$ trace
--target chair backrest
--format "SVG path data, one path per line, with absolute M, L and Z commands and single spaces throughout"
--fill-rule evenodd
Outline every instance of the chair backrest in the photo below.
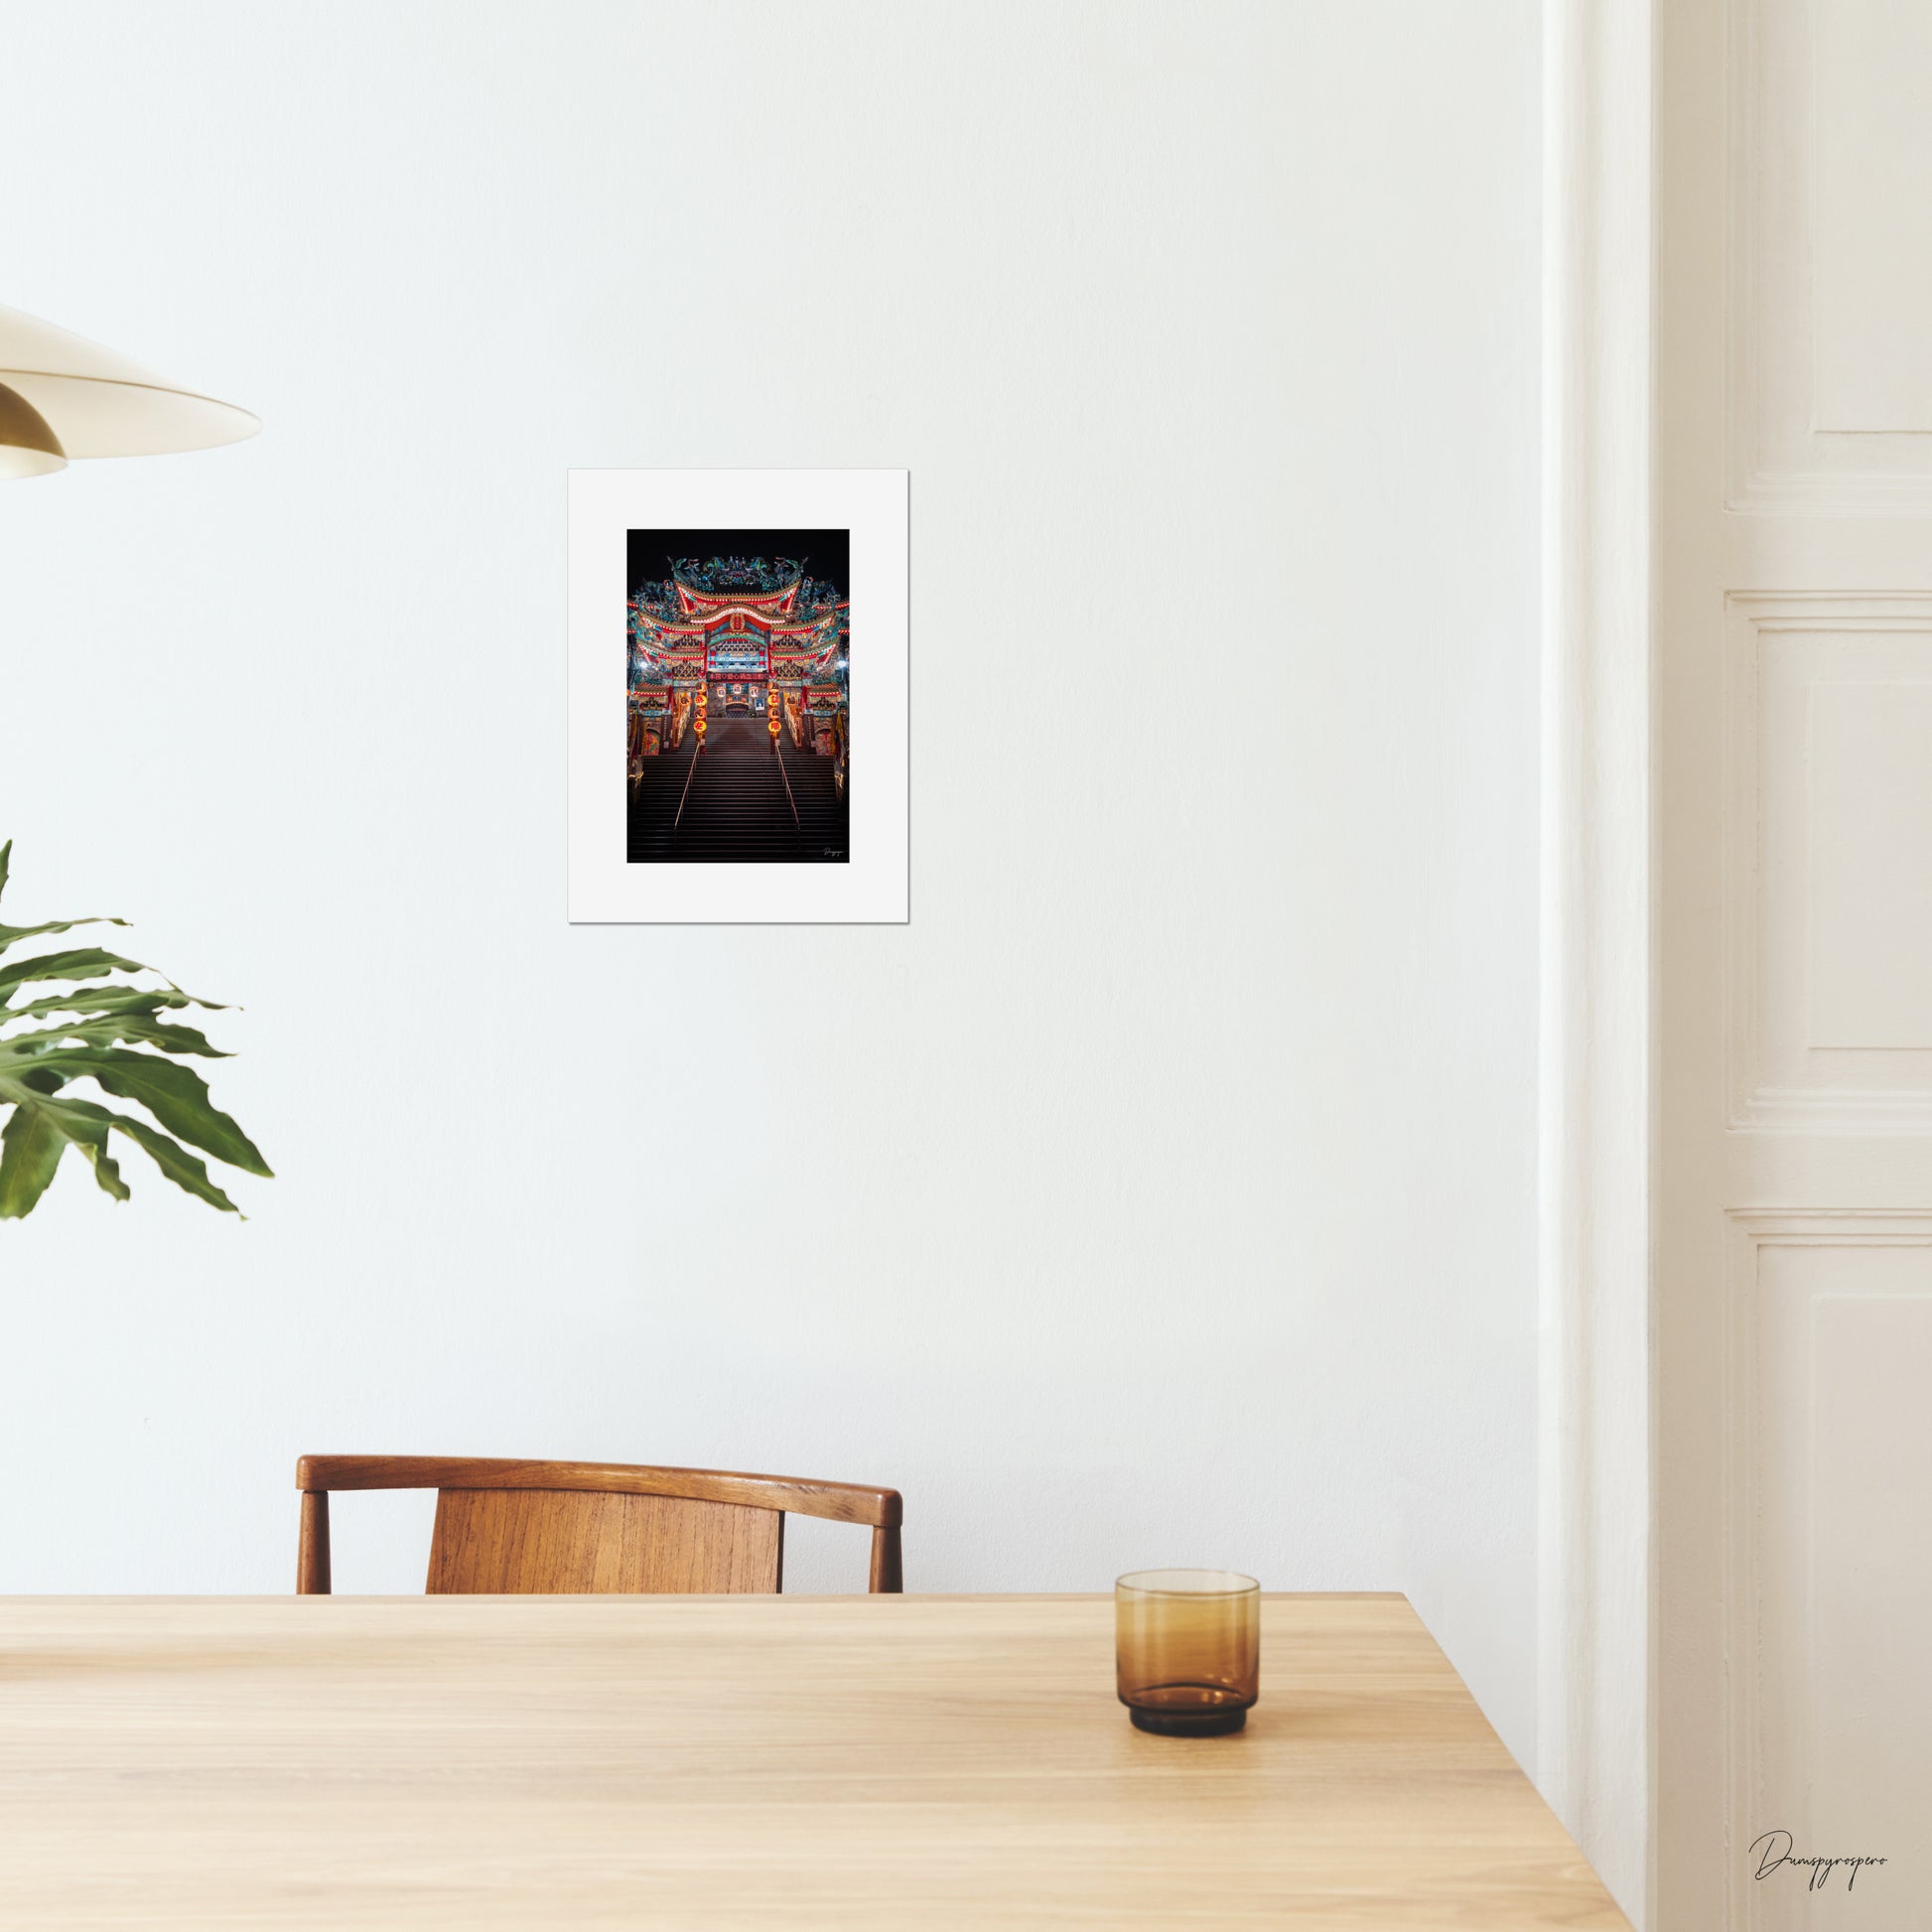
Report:
M 439 1492 L 426 1587 L 428 1593 L 768 1592 L 782 1588 L 783 1516 L 791 1512 L 873 1527 L 869 1589 L 900 1591 L 901 1499 L 896 1490 L 754 1474 L 636 1465 L 433 1456 L 306 1455 L 298 1460 L 296 1482 L 302 1497 L 297 1592 L 328 1593 L 331 1588 L 329 1491 L 435 1487 Z

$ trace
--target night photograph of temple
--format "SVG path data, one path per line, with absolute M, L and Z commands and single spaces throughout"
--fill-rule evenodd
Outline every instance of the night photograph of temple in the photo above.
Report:
M 850 733 L 849 533 L 844 530 L 632 530 L 628 532 L 627 857 L 631 863 L 845 863 L 849 861 Z

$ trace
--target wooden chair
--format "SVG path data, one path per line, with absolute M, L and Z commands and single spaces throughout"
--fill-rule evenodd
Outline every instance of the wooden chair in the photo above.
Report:
M 784 1515 L 788 1512 L 872 1526 L 870 1591 L 900 1592 L 901 1498 L 896 1490 L 754 1474 L 621 1464 L 435 1456 L 310 1455 L 298 1459 L 296 1479 L 301 1498 L 297 1593 L 331 1592 L 329 1491 L 435 1487 L 439 1492 L 426 1587 L 427 1593 L 775 1592 L 781 1588 Z

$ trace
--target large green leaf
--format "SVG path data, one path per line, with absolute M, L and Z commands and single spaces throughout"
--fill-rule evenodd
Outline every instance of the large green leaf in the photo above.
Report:
M 128 921 L 109 917 L 91 917 L 79 919 L 47 922 L 39 925 L 22 927 L 0 924 L 0 953 L 21 939 L 71 930 L 75 927 L 93 923 L 109 923 L 125 926 Z
M 13 991 L 21 985 L 38 980 L 85 980 L 102 978 L 115 971 L 141 972 L 149 970 L 142 963 L 95 948 L 83 948 L 35 956 L 0 967 L 0 1005 L 10 999 Z
M 104 1091 L 145 1105 L 166 1130 L 227 1163 L 266 1177 L 273 1175 L 257 1149 L 231 1118 L 210 1105 L 207 1085 L 195 1071 L 158 1056 L 115 1047 L 60 1047 L 32 1058 L 31 1066 L 72 1078 L 92 1078 Z M 11 1040 L 0 1043 L 0 1048 L 19 1044 Z
M 157 1045 L 169 1052 L 208 1057 L 232 1057 L 213 1046 L 198 1029 L 161 1022 L 141 1013 L 125 1013 L 74 1020 L 69 1024 L 46 1027 L 36 1032 L 9 1035 L 1 1044 L 8 1046 L 32 1046 L 34 1042 L 46 1042 L 50 1051 L 60 1042 L 106 1044 L 129 1042 Z
M 92 1165 L 98 1185 L 116 1199 L 127 1200 L 131 1195 L 119 1173 L 118 1165 L 107 1152 L 107 1128 L 115 1117 L 92 1103 L 66 1098 L 39 1103 L 44 1125 L 60 1133 L 67 1142 L 76 1146 Z
M 0 1021 L 22 1020 L 61 1012 L 150 1014 L 158 1011 L 200 1007 L 210 1012 L 227 1010 L 172 988 L 160 992 L 109 985 L 100 987 L 80 987 L 62 994 L 50 995 L 0 1012 Z
M 45 1191 L 69 1141 L 54 1117 L 53 1106 L 38 1095 L 25 1092 L 0 1132 L 0 1218 L 19 1218 L 31 1210 Z
M 109 1128 L 121 1134 L 146 1151 L 165 1174 L 184 1189 L 225 1211 L 239 1213 L 233 1202 L 213 1183 L 204 1163 L 164 1134 L 135 1117 L 118 1114 L 90 1102 L 65 1099 L 52 1104 L 60 1125 L 93 1162 L 101 1185 L 121 1199 L 130 1197 L 114 1164 L 106 1155 L 106 1138 Z M 114 1185 L 101 1175 L 103 1167 L 112 1173 Z
M 116 1130 L 136 1141 L 151 1157 L 164 1174 L 185 1190 L 225 1211 L 239 1213 L 235 1204 L 210 1177 L 205 1164 L 168 1137 L 135 1118 L 117 1115 L 113 1117 Z
M 64 1097 L 58 1100 L 32 1100 L 19 1107 L 0 1136 L 0 1218 L 18 1217 L 28 1212 L 44 1192 L 62 1153 L 71 1144 L 91 1163 L 98 1184 L 117 1199 L 130 1199 L 130 1192 L 107 1149 L 108 1130 L 120 1133 L 148 1153 L 162 1173 L 180 1187 L 225 1212 L 239 1212 L 234 1202 L 210 1179 L 205 1163 L 139 1118 L 118 1114 L 92 1103 Z M 23 1152 L 16 1158 L 10 1140 L 18 1134 Z M 8 1098 L 4 1081 L 0 1081 L 0 1099 Z
M 143 964 L 97 947 L 51 951 L 0 966 L 0 1219 L 24 1216 L 41 1200 L 69 1147 L 88 1161 L 100 1188 L 120 1200 L 130 1193 L 109 1148 L 110 1133 L 134 1141 L 176 1185 L 222 1211 L 239 1211 L 185 1142 L 254 1174 L 271 1174 L 262 1155 L 233 1119 L 214 1107 L 202 1077 L 169 1055 L 225 1057 L 199 1030 L 161 1017 L 188 1007 L 214 1007 L 168 985 L 157 991 L 115 982 L 115 975 L 150 972 Z M 73 1096 L 69 1083 L 91 1078 L 102 1091 L 145 1107 L 160 1125 Z M 0 923 L 0 954 L 20 942 L 102 921 L 68 920 L 18 927 Z M 22 988 L 61 982 L 75 983 L 16 1005 L 11 1003 Z M 0 892 L 7 886 L 12 847 L 0 842 Z M 46 1023 L 31 1031 L 18 1030 L 30 1020 Z

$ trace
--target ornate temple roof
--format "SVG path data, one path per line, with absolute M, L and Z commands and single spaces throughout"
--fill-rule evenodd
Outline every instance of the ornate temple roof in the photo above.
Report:
M 670 559 L 671 577 L 639 586 L 629 603 L 633 656 L 672 675 L 704 676 L 708 651 L 724 632 L 765 652 L 769 672 L 798 678 L 828 671 L 833 655 L 849 636 L 849 602 L 834 585 L 805 576 L 802 562 L 783 559 L 713 558 L 703 564 L 693 559 Z

